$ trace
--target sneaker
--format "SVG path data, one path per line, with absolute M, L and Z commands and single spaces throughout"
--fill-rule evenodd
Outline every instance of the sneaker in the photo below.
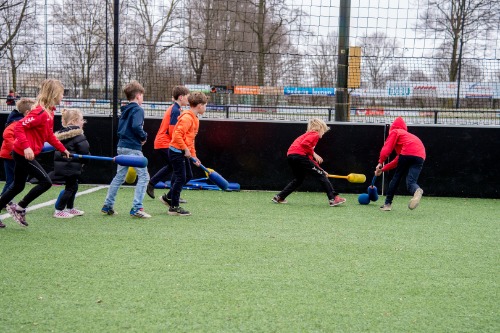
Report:
M 154 190 L 155 188 L 153 184 L 149 182 L 147 186 L 146 192 L 149 197 L 153 199 L 155 198 Z
M 190 216 L 191 214 L 190 212 L 185 210 L 181 207 L 170 207 L 168 211 L 168 215 L 179 216 Z
M 29 224 L 27 223 L 25 218 L 26 214 L 26 210 L 21 207 L 15 203 L 10 202 L 6 207 L 6 208 L 9 213 L 18 224 L 25 227 Z
M 160 196 L 159 200 L 165 205 L 169 207 L 171 206 L 171 199 L 168 198 L 166 193 L 161 196 Z
M 76 215 L 74 215 L 65 210 L 55 210 L 54 214 L 53 215 L 54 218 L 58 218 L 65 219 L 72 218 Z
M 84 215 L 84 211 L 74 208 L 70 208 L 72 209 L 66 209 L 65 211 L 75 216 L 80 216 Z
M 149 218 L 152 216 L 145 212 L 143 208 L 139 208 L 141 209 L 131 209 L 130 214 L 130 216 L 138 218 Z
M 5 228 L 6 226 L 7 225 L 3 224 L 0 220 L 0 228 Z
M 101 213 L 105 215 L 117 215 L 118 213 L 111 207 L 107 206 L 103 206 L 101 210 Z
M 188 201 L 186 199 L 180 198 L 179 199 L 179 203 L 188 203 Z
M 391 211 L 392 209 L 392 205 L 390 204 L 385 204 L 379 208 L 381 209 L 379 210 L 384 211 Z
M 329 205 L 332 207 L 340 205 L 346 202 L 346 199 L 341 197 L 338 195 L 333 198 L 335 199 L 329 200 Z
M 423 190 L 420 188 L 418 188 L 415 192 L 412 198 L 409 202 L 408 207 L 411 211 L 412 210 L 418 207 L 418 206 L 423 194 Z
M 288 202 L 284 199 L 283 199 L 277 195 L 276 195 L 272 198 L 272 202 L 276 203 L 277 204 L 287 204 Z

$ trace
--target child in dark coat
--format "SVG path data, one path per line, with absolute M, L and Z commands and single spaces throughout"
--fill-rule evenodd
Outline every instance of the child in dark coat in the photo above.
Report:
M 71 218 L 75 216 L 82 216 L 84 212 L 74 207 L 74 203 L 78 187 L 78 179 L 82 172 L 83 165 L 81 160 L 64 158 L 61 153 L 56 151 L 54 157 L 54 176 L 63 178 L 65 182 L 65 188 L 57 200 L 53 217 L 58 218 Z M 73 154 L 89 155 L 89 144 L 84 134 L 83 127 L 85 122 L 81 110 L 77 109 L 62 109 L 62 122 L 63 128 L 55 133 L 56 137 L 60 140 L 69 152 Z

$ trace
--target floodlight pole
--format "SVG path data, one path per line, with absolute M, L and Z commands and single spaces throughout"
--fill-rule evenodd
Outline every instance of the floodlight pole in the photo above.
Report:
M 335 121 L 349 121 L 349 97 L 347 87 L 348 89 L 348 68 L 349 38 L 350 18 L 351 0 L 340 0 L 339 17 L 339 31 L 338 46 L 337 85 L 335 91 L 336 98 L 335 109 Z
M 112 129 L 112 133 L 113 137 L 112 144 L 114 155 L 116 155 L 117 139 L 117 135 L 116 131 L 118 126 L 118 110 L 119 102 L 118 98 L 119 84 L 118 76 L 119 78 L 119 0 L 114 0 L 114 38 L 113 59 L 114 57 L 113 66 L 113 98 Z

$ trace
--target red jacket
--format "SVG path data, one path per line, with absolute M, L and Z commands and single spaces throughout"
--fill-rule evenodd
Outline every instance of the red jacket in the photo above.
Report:
M 320 138 L 318 132 L 314 131 L 309 131 L 296 138 L 289 148 L 287 152 L 287 156 L 292 154 L 296 154 L 306 156 L 312 161 L 316 164 L 313 154 L 314 154 L 314 149 Z
M 3 134 L 3 140 L 0 151 L 0 158 L 9 159 L 13 159 L 12 155 L 10 153 L 12 152 L 15 139 L 14 133 L 14 129 L 18 121 L 15 121 L 7 126 L 4 131 Z
M 416 136 L 407 131 L 407 126 L 402 117 L 398 117 L 394 121 L 390 128 L 388 136 L 380 153 L 379 163 L 383 163 L 389 156 L 394 149 L 397 155 L 392 161 L 385 165 L 382 169 L 383 172 L 393 169 L 397 166 L 399 155 L 422 157 L 425 161 L 426 155 L 425 148 L 421 140 Z
M 47 142 L 63 153 L 66 149 L 62 143 L 58 140 L 53 132 L 54 118 L 54 110 L 50 111 L 50 114 L 43 109 L 39 104 L 38 106 L 32 110 L 21 120 L 15 126 L 14 132 L 16 139 L 14 143 L 14 151 L 18 154 L 24 156 L 24 150 L 27 148 L 31 148 L 36 156 L 40 153 L 45 142 Z

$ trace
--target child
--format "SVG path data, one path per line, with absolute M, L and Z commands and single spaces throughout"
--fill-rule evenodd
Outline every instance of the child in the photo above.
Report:
M 57 138 L 53 132 L 54 116 L 55 106 L 60 104 L 63 97 L 64 89 L 62 84 L 59 80 L 51 79 L 47 79 L 42 82 L 41 88 L 36 100 L 36 106 L 20 121 L 16 124 L 14 132 L 16 138 L 13 149 L 13 156 L 15 163 L 14 178 L 14 182 L 11 188 L 4 193 L 0 199 L 0 208 L 7 206 L 7 210 L 17 223 L 23 226 L 29 226 L 25 219 L 26 211 L 26 207 L 34 200 L 49 189 L 53 185 L 51 179 L 35 158 L 41 151 L 46 141 L 69 158 L 69 152 Z M 22 200 L 17 204 L 11 201 L 15 196 L 24 190 L 26 181 L 28 174 L 38 180 L 38 184 L 30 190 Z
M 118 125 L 118 135 L 117 154 L 123 155 L 143 156 L 142 147 L 146 142 L 148 134 L 143 130 L 144 119 L 144 111 L 141 106 L 142 105 L 145 91 L 141 84 L 136 81 L 133 81 L 126 85 L 123 90 L 129 103 L 121 107 L 121 114 Z M 149 178 L 147 167 L 141 168 L 136 167 L 138 180 L 136 185 L 132 207 L 130 211 L 130 216 L 138 218 L 149 218 L 152 217 L 143 210 L 143 202 Z M 101 212 L 107 215 L 113 215 L 117 214 L 113 207 L 114 205 L 117 192 L 127 175 L 128 167 L 124 166 L 118 165 L 116 174 L 111 183 L 103 206 Z
M 11 154 L 15 140 L 14 129 L 18 121 L 22 119 L 31 109 L 35 102 L 33 99 L 23 98 L 17 102 L 17 109 L 14 109 L 8 116 L 3 134 L 3 140 L 0 151 L 0 156 L 4 161 L 4 166 L 6 181 L 5 185 L 0 195 L 2 195 L 12 186 L 14 179 L 14 171 L 15 163 Z
M 16 101 L 21 97 L 17 94 L 16 94 L 14 89 L 10 89 L 9 92 L 9 93 L 6 98 L 6 104 L 11 106 L 15 106 L 16 105 Z
M 174 102 L 166 111 L 154 141 L 154 148 L 161 156 L 164 162 L 164 167 L 159 170 L 150 180 L 148 184 L 146 193 L 152 198 L 155 199 L 154 190 L 155 186 L 158 182 L 166 180 L 169 172 L 172 168 L 168 155 L 169 147 L 173 131 L 177 121 L 178 117 L 182 111 L 182 107 L 188 105 L 188 99 L 189 89 L 183 86 L 177 86 L 173 88 L 172 95 Z M 160 199 L 163 203 L 165 201 Z
M 170 144 L 169 153 L 169 157 L 173 170 L 173 183 L 168 194 L 162 197 L 170 207 L 167 214 L 177 216 L 188 216 L 192 214 L 179 206 L 182 188 L 186 183 L 188 179 L 192 178 L 192 173 L 190 159 L 193 157 L 195 166 L 200 166 L 201 162 L 196 158 L 195 141 L 195 137 L 198 133 L 199 123 L 198 115 L 203 115 L 206 109 L 207 101 L 206 95 L 200 92 L 194 92 L 189 95 L 188 100 L 191 109 L 185 111 L 178 117 L 178 121 L 175 127 Z
M 413 196 L 408 205 L 409 209 L 413 210 L 419 205 L 423 192 L 417 183 L 421 171 L 426 157 L 425 147 L 420 139 L 407 131 L 407 126 L 403 118 L 399 117 L 394 120 L 390 128 L 389 134 L 380 153 L 379 161 L 375 171 L 375 176 L 379 176 L 384 172 L 396 168 L 395 174 L 391 180 L 388 188 L 384 206 L 379 207 L 383 211 L 391 211 L 393 198 L 402 177 L 406 175 L 407 189 Z M 389 156 L 394 149 L 397 155 L 393 160 L 384 166 L 382 164 Z
M 64 178 L 65 184 L 65 188 L 56 203 L 53 217 L 58 218 L 70 218 L 83 215 L 83 211 L 79 210 L 74 207 L 74 202 L 78 188 L 78 179 L 82 172 L 83 163 L 78 159 L 69 159 L 63 158 L 59 152 L 55 152 L 54 159 L 54 175 Z M 62 109 L 62 123 L 63 127 L 55 133 L 56 137 L 61 141 L 69 152 L 73 154 L 89 155 L 89 144 L 83 130 L 84 121 L 82 113 L 80 109 Z
M 317 143 L 329 129 L 329 128 L 323 120 L 316 118 L 312 118 L 308 123 L 307 129 L 306 133 L 298 137 L 289 148 L 287 154 L 287 161 L 291 168 L 295 178 L 278 194 L 272 198 L 273 202 L 279 204 L 287 204 L 286 197 L 298 188 L 303 182 L 307 174 L 312 176 L 320 181 L 328 197 L 330 206 L 336 206 L 345 203 L 346 199 L 340 197 L 331 184 L 326 174 L 323 169 L 318 166 L 324 161 L 320 156 L 315 153 L 314 149 Z

